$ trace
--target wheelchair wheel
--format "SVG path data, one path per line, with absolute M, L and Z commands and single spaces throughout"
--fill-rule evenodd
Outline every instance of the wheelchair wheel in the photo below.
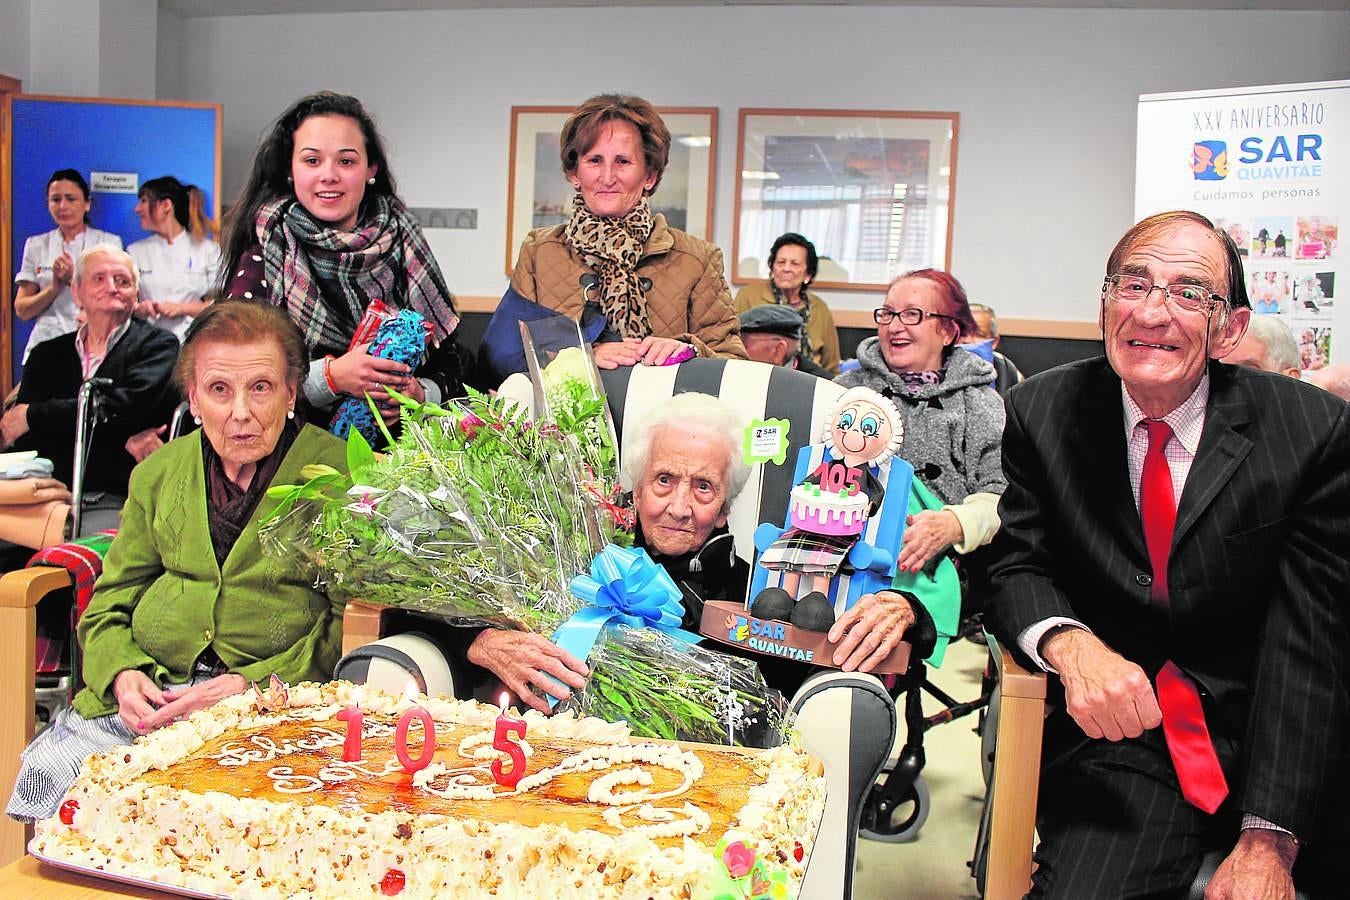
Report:
M 878 804 L 883 786 L 892 773 L 892 767 L 889 763 L 881 772 L 866 801 L 859 833 L 865 839 L 889 843 L 905 843 L 915 841 L 931 810 L 931 798 L 929 789 L 922 777 L 918 777 L 906 793 L 884 819 L 879 816 Z

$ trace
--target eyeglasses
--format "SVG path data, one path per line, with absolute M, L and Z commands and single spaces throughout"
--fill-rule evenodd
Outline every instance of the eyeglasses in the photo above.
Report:
M 933 312 L 929 312 L 920 308 L 912 307 L 896 310 L 886 307 L 873 309 L 873 319 L 877 325 L 886 325 L 898 318 L 902 324 L 909 326 L 919 325 L 927 318 L 954 319 L 954 316 Z
M 1189 312 L 1210 312 L 1215 304 L 1227 304 L 1227 298 L 1214 293 L 1202 285 L 1177 283 L 1165 285 L 1155 283 L 1147 276 L 1116 274 L 1105 278 L 1104 289 L 1113 300 L 1125 303 L 1141 303 L 1156 289 L 1162 291 L 1168 303 L 1178 310 Z

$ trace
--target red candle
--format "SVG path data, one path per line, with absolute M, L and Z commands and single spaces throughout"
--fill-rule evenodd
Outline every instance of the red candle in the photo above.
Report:
M 520 744 L 510 739 L 511 734 L 523 739 L 526 733 L 527 725 L 523 720 L 510 717 L 506 714 L 506 695 L 503 693 L 501 702 L 502 712 L 496 720 L 493 745 L 494 749 L 505 752 L 511 761 L 510 771 L 504 771 L 501 758 L 494 759 L 490 767 L 495 783 L 513 790 L 524 774 L 525 766 L 525 754 Z
M 336 715 L 337 719 L 346 723 L 346 734 L 343 747 L 342 762 L 356 762 L 362 760 L 362 737 L 364 716 L 359 704 L 359 697 L 355 697 L 353 705 L 339 711 Z
M 394 745 L 396 754 L 400 764 L 409 775 L 431 764 L 436 748 L 436 740 L 434 720 L 431 714 L 425 709 L 419 706 L 413 706 L 405 711 L 400 717 L 396 726 Z M 413 719 L 420 719 L 424 732 L 424 743 L 420 754 L 414 759 L 408 751 L 408 732 Z

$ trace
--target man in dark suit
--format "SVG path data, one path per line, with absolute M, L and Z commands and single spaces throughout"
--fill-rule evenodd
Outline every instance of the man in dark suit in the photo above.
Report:
M 1208 849 L 1227 853 L 1206 898 L 1293 897 L 1293 883 L 1314 896 L 1334 896 L 1318 866 L 1318 851 L 1344 852 L 1328 835 L 1350 812 L 1337 804 L 1348 727 L 1346 595 L 1350 594 L 1350 407 L 1293 379 L 1216 363 L 1237 345 L 1251 316 L 1239 257 L 1230 240 L 1198 213 L 1176 212 L 1150 217 L 1129 230 L 1110 255 L 1100 301 L 1106 356 L 1061 367 L 1028 380 L 1010 395 L 1002 455 L 1009 486 L 1002 498 L 986 622 L 1001 639 L 1047 670 L 1062 699 L 1047 719 L 1039 819 L 1041 842 L 1032 896 L 1086 898 L 1182 896 Z

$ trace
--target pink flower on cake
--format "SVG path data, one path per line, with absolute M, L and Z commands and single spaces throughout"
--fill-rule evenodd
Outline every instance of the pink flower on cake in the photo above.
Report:
M 737 841 L 728 845 L 723 852 L 723 861 L 730 875 L 734 878 L 741 878 L 750 872 L 755 862 L 756 854 L 741 841 Z

